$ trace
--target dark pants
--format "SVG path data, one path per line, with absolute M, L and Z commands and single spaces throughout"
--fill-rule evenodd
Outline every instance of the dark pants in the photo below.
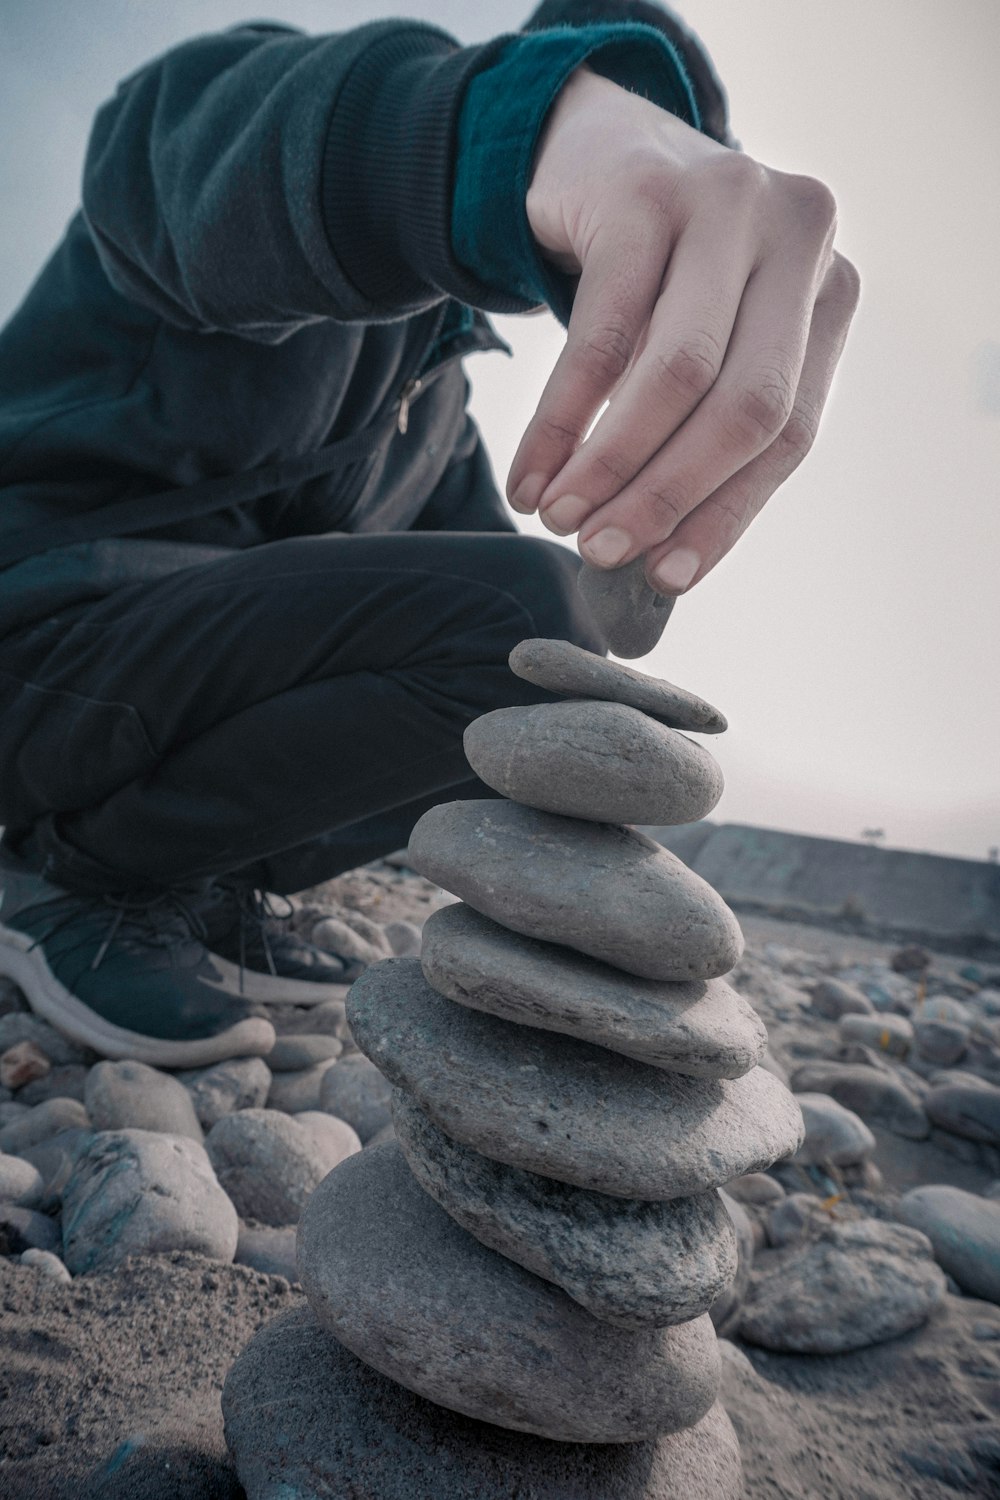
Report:
M 555 636 L 603 650 L 574 586 L 578 560 L 565 548 L 515 534 L 411 533 L 301 538 L 277 542 L 183 570 L 151 583 L 134 584 L 0 641 L 0 812 L 10 844 L 55 883 L 79 891 L 124 891 L 191 884 L 234 871 L 273 891 L 293 892 L 404 845 L 417 816 L 438 801 L 489 794 L 471 774 L 462 752 L 462 731 L 473 718 L 498 706 L 543 701 L 548 695 L 515 678 L 505 663 L 512 646 L 527 636 Z

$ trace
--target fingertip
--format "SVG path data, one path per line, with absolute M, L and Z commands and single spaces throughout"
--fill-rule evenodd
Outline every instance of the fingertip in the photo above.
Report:
M 547 476 L 539 473 L 529 473 L 516 485 L 508 496 L 509 503 L 514 510 L 522 514 L 532 514 L 537 508 L 538 502 L 548 482 Z
M 684 592 L 693 582 L 702 564 L 702 559 L 699 553 L 692 548 L 686 547 L 677 547 L 659 560 L 652 569 L 651 582 L 656 589 L 665 595 L 676 596 Z

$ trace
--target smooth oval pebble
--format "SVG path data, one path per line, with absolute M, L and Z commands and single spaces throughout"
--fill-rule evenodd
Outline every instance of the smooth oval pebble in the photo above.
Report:
M 574 1036 L 660 1068 L 700 1077 L 739 1077 L 761 1061 L 767 1042 L 765 1027 L 756 1013 L 722 978 L 676 982 L 641 979 L 564 948 L 514 934 L 460 902 L 439 909 L 425 922 L 421 958 L 424 975 L 436 991 L 462 1004 L 524 1025 Z
M 737 1273 L 736 1232 L 717 1192 L 660 1202 L 615 1198 L 571 1186 L 494 1161 L 448 1137 L 434 1125 L 407 1093 L 396 1089 L 393 1098 L 393 1117 L 399 1142 L 417 1181 L 456 1222 L 488 1247 L 561 1288 L 597 1318 L 621 1327 L 667 1326 L 687 1321 L 707 1311 Z
M 664 848 L 636 830 L 568 819 L 503 801 L 473 800 L 439 804 L 423 815 L 414 828 L 409 845 L 412 867 L 502 925 L 533 938 L 559 943 L 642 977 L 664 980 L 710 979 L 729 971 L 742 953 L 742 935 L 734 916 L 715 891 Z
M 899 1217 L 928 1237 L 939 1265 L 969 1295 L 1000 1304 L 1000 1203 L 949 1185 L 933 1184 L 915 1188 L 904 1194 L 899 1206 Z
M 728 727 L 726 717 L 706 701 L 663 679 L 654 678 L 635 669 L 607 659 L 567 641 L 532 637 L 520 642 L 509 655 L 509 667 L 521 679 L 566 697 L 593 699 L 620 703 L 634 708 L 674 729 L 703 733 L 721 733 Z
M 348 1002 L 349 1020 L 358 1045 L 394 1084 L 411 1092 L 434 1123 L 448 1135 L 501 1162 L 616 1197 L 658 1199 L 692 1195 L 769 1164 L 797 1149 L 803 1136 L 800 1111 L 783 1085 L 759 1066 L 738 1080 L 693 1079 L 665 1072 L 574 1039 L 523 1027 L 455 1005 L 428 986 L 417 959 L 394 959 L 369 970 L 354 984 Z
M 676 601 L 653 590 L 646 581 L 644 557 L 616 569 L 600 569 L 584 563 L 578 575 L 578 588 L 613 653 L 625 659 L 645 656 L 659 641 Z
M 298 1270 L 312 1310 L 324 1327 L 362 1360 L 419 1395 L 472 1417 L 565 1442 L 634 1442 L 695 1424 L 714 1403 L 719 1379 L 719 1356 L 708 1316 L 668 1329 L 623 1330 L 602 1324 L 556 1288 L 481 1245 L 463 1230 L 418 1186 L 397 1144 L 371 1147 L 345 1162 L 316 1189 L 303 1214 L 298 1235 Z
M 598 822 L 678 825 L 707 817 L 722 795 L 723 777 L 719 765 L 705 749 L 633 708 L 615 703 L 569 701 L 498 709 L 476 719 L 464 732 L 464 750 L 472 769 L 488 785 L 513 801 L 552 813 Z

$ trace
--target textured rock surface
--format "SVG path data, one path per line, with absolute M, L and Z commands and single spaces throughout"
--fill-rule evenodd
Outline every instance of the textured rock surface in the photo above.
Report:
M 416 1183 L 397 1144 L 366 1149 L 329 1176 L 311 1198 L 299 1227 L 297 1264 L 315 1316 L 353 1353 L 411 1390 L 452 1409 L 522 1431 L 570 1442 L 632 1442 L 692 1425 L 715 1401 L 719 1372 L 715 1334 L 707 1316 L 670 1329 L 623 1330 L 599 1322 L 553 1286 L 483 1247 L 454 1223 Z
M 205 1145 L 219 1179 L 242 1217 L 269 1225 L 295 1224 L 312 1190 L 341 1159 L 343 1154 L 327 1145 L 292 1116 L 272 1109 L 243 1111 L 223 1118 L 211 1129 Z
M 220 1186 L 203 1147 L 188 1138 L 138 1130 L 123 1130 L 97 1133 L 78 1159 L 63 1196 L 63 1258 L 72 1274 L 115 1268 L 128 1256 L 186 1249 L 223 1261 L 232 1261 L 238 1233 L 236 1210 Z
M 935 1124 L 967 1139 L 1000 1146 L 1000 1089 L 983 1083 L 971 1086 L 957 1085 L 935 1088 L 925 1096 L 924 1107 L 929 1118 Z
M 467 1418 L 421 1399 L 364 1364 L 319 1328 L 308 1307 L 299 1307 L 272 1320 L 259 1332 L 229 1372 L 223 1394 L 226 1438 L 248 1500 L 420 1500 L 615 1500 L 739 1500 L 743 1493 L 738 1445 L 727 1415 L 717 1403 L 694 1428 L 647 1443 L 601 1445 L 554 1442 Z
M 597 822 L 677 825 L 707 817 L 723 793 L 721 767 L 702 746 L 625 705 L 584 700 L 497 709 L 478 718 L 465 730 L 464 749 L 471 767 L 485 783 L 513 801 L 549 812 Z
M 926 1114 L 921 1104 L 897 1078 L 868 1065 L 818 1061 L 800 1066 L 792 1075 L 791 1083 L 795 1093 L 812 1092 L 826 1093 L 867 1121 L 878 1124 L 906 1138 L 917 1140 L 926 1138 L 930 1128 Z
M 796 1101 L 802 1111 L 806 1133 L 804 1142 L 795 1155 L 795 1161 L 804 1164 L 830 1163 L 837 1166 L 855 1164 L 874 1153 L 876 1143 L 873 1134 L 860 1118 L 826 1093 L 801 1093 L 796 1095 Z
M 617 569 L 600 569 L 585 563 L 578 574 L 578 587 L 614 655 L 630 659 L 645 656 L 659 641 L 676 600 L 659 595 L 646 581 L 644 557 L 640 557 Z
M 392 1086 L 375 1065 L 367 1057 L 356 1055 L 345 1059 L 325 1075 L 321 1086 L 320 1106 L 330 1114 L 350 1124 L 357 1133 L 362 1143 L 366 1143 L 391 1123 L 390 1102 Z
M 812 990 L 812 1006 L 817 1013 L 827 1019 L 839 1020 L 841 1016 L 849 1014 L 874 1015 L 874 1007 L 870 999 L 857 987 L 832 978 L 826 977 L 819 981 Z
M 699 1193 L 796 1150 L 801 1140 L 801 1115 L 785 1087 L 760 1067 L 736 1080 L 693 1079 L 663 1072 L 576 1040 L 518 1026 L 453 1004 L 429 988 L 416 959 L 393 959 L 370 970 L 353 986 L 347 1009 L 357 1043 L 393 1082 L 412 1093 L 429 1116 L 448 1135 L 497 1160 L 617 1197 L 664 1198 Z
M 183 1084 L 170 1075 L 137 1061 L 101 1061 L 90 1070 L 85 1087 L 84 1101 L 93 1129 L 99 1131 L 134 1129 L 187 1137 L 202 1143 L 203 1133 L 190 1094 Z
M 706 1311 L 737 1273 L 736 1232 L 717 1193 L 656 1203 L 614 1198 L 570 1186 L 493 1161 L 445 1136 L 402 1091 L 394 1092 L 393 1114 L 400 1145 L 418 1182 L 459 1225 L 489 1247 L 563 1289 L 597 1318 L 624 1327 L 665 1326 L 693 1318 Z
M 921 1325 L 945 1298 L 945 1277 L 934 1261 L 927 1238 L 905 1227 L 875 1220 L 830 1225 L 821 1236 L 804 1245 L 799 1242 L 770 1254 L 764 1265 L 754 1271 L 739 1333 L 748 1342 L 770 1349 L 803 1353 L 830 1354 L 859 1349 L 900 1335 Z
M 78 1100 L 54 1098 L 35 1106 L 0 1129 L 0 1151 L 17 1155 L 66 1129 L 86 1129 L 89 1125 L 89 1119 L 85 1108 Z
M 560 943 L 640 976 L 669 980 L 716 977 L 730 970 L 742 951 L 742 938 L 735 918 L 716 893 L 662 847 L 637 831 L 606 825 L 588 825 L 506 802 L 472 800 L 438 805 L 423 815 L 412 832 L 409 850 L 413 867 L 492 919 L 527 936 Z
M 904 1221 L 927 1236 L 931 1243 L 938 1263 L 967 1294 L 1000 1304 L 1000 1201 L 987 1199 L 948 1185 L 930 1185 L 911 1190 L 902 1197 L 899 1212 Z
M 225 1115 L 244 1109 L 259 1108 L 265 1105 L 271 1084 L 271 1072 L 265 1060 L 259 1057 L 231 1059 L 204 1069 L 183 1071 L 176 1075 L 191 1095 L 199 1121 L 204 1129 L 208 1130 Z
M 574 1036 L 659 1067 L 702 1077 L 738 1077 L 760 1061 L 766 1046 L 766 1031 L 755 1011 L 720 978 L 674 983 L 636 978 L 568 949 L 510 933 L 463 903 L 455 903 L 432 914 L 425 925 L 421 961 L 426 978 L 436 990 L 459 1003 L 524 1025 Z
M 725 717 L 711 705 L 687 691 L 659 678 L 655 678 L 561 640 L 536 638 L 523 641 L 510 653 L 509 662 L 512 671 L 522 679 L 564 696 L 621 703 L 636 709 L 672 728 L 703 733 L 720 733 L 728 727 Z

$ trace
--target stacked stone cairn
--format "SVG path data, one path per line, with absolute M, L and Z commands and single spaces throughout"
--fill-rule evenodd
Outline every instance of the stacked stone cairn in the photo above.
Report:
M 227 1430 L 240 1467 L 240 1435 L 270 1386 L 328 1382 L 312 1409 L 324 1432 L 323 1490 L 385 1500 L 416 1496 L 722 1500 L 742 1494 L 738 1441 L 717 1398 L 721 1361 L 709 1310 L 737 1272 L 736 1233 L 717 1189 L 796 1151 L 804 1134 L 795 1100 L 760 1062 L 767 1039 L 758 1015 L 721 979 L 741 955 L 738 923 L 714 890 L 632 824 L 673 825 L 704 818 L 720 798 L 723 778 L 713 757 L 679 730 L 714 734 L 727 726 L 717 710 L 685 691 L 557 640 L 528 640 L 511 653 L 512 671 L 562 699 L 491 712 L 469 726 L 464 744 L 471 767 L 501 798 L 440 804 L 418 822 L 409 845 L 412 866 L 460 898 L 426 922 L 421 958 L 394 958 L 370 967 L 351 989 L 347 1013 L 356 1042 L 393 1084 L 394 1139 L 343 1161 L 312 1194 L 299 1228 L 299 1271 L 310 1305 L 283 1342 L 273 1334 L 265 1360 L 232 1372 L 226 1391 Z M 317 1364 L 315 1319 L 341 1346 Z

